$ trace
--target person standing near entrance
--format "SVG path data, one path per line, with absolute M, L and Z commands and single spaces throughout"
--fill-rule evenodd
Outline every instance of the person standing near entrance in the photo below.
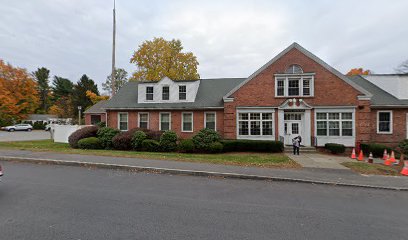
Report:
M 298 136 L 292 139 L 293 147 L 293 154 L 295 155 L 299 155 L 300 146 L 301 140 L 301 138 L 302 137 Z

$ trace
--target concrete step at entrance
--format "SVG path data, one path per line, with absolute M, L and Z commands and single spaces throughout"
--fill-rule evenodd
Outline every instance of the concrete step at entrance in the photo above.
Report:
M 300 147 L 300 152 L 304 152 L 313 153 L 317 152 L 316 148 L 314 147 Z M 293 152 L 293 147 L 291 146 L 285 146 L 284 148 L 284 152 L 291 152 L 289 153 Z

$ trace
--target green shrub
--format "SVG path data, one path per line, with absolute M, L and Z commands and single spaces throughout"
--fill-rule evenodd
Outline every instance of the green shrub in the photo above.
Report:
M 159 151 L 160 149 L 160 145 L 158 141 L 151 139 L 147 139 L 142 142 L 142 148 L 144 151 L 155 152 Z
M 209 151 L 212 153 L 219 153 L 223 151 L 223 144 L 220 142 L 214 142 L 212 143 L 211 143 L 209 147 Z
M 195 151 L 195 147 L 194 142 L 190 139 L 184 139 L 186 140 L 181 140 L 178 146 L 178 150 L 181 152 L 187 153 L 191 153 Z
M 279 141 L 261 140 L 224 140 L 222 141 L 224 148 L 224 152 L 269 152 L 274 153 L 283 151 L 284 147 L 283 143 Z
M 142 131 L 136 131 L 133 135 L 132 139 L 132 143 L 133 149 L 138 150 L 142 148 L 142 143 L 147 137 L 146 133 Z
M 160 140 L 160 147 L 161 151 L 169 152 L 174 151 L 177 149 L 177 142 L 178 138 L 177 134 L 173 131 L 166 131 L 161 135 Z
M 406 155 L 408 155 L 408 139 L 404 139 L 406 140 L 401 141 L 398 146 L 398 147 L 402 150 L 400 151 Z
M 90 137 L 88 138 L 84 138 L 78 141 L 78 148 L 83 149 L 103 149 L 103 145 L 101 140 L 95 137 Z
M 120 133 L 121 132 L 117 129 L 115 129 L 107 127 L 101 127 L 97 132 L 97 136 L 100 140 L 102 144 L 103 148 L 108 149 L 112 149 L 113 147 L 112 140 L 116 135 Z
M 364 154 L 368 156 L 370 152 L 372 153 L 374 157 L 382 157 L 384 152 L 384 149 L 386 149 L 388 153 L 390 153 L 392 149 L 391 148 L 381 144 L 371 143 L 361 143 L 360 146 L 361 150 L 365 153 Z
M 202 151 L 210 151 L 210 145 L 215 142 L 219 142 L 221 138 L 219 134 L 215 131 L 210 129 L 202 129 L 194 136 L 193 136 L 192 140 L 197 150 Z
M 35 121 L 33 125 L 32 125 L 34 130 L 43 130 L 45 129 L 45 125 L 48 123 L 44 122 L 44 123 L 40 121 L 36 121 L 36 123 Z
M 106 122 L 102 121 L 95 124 L 95 125 L 101 128 L 106 127 L 107 127 L 106 124 Z
M 96 126 L 87 126 L 89 127 L 84 127 L 80 129 L 79 129 L 71 134 L 68 139 L 69 145 L 73 148 L 78 148 L 78 141 L 84 138 L 95 137 L 97 136 L 97 132 L 99 128 Z
M 345 151 L 345 146 L 343 144 L 331 143 L 326 143 L 325 145 L 325 149 L 327 149 L 333 154 L 344 153 Z

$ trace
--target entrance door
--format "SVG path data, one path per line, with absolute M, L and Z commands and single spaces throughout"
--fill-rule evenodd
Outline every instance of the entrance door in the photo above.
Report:
M 284 141 L 285 145 L 292 145 L 292 139 L 302 134 L 302 126 L 301 113 L 285 113 L 284 128 Z

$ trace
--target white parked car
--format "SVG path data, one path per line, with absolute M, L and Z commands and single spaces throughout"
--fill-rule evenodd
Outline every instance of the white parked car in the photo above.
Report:
M 16 131 L 32 131 L 33 128 L 32 125 L 28 124 L 17 124 L 15 125 L 3 127 L 0 129 L 11 132 Z
M 2 175 L 3 177 L 3 172 L 1 164 L 0 167 L 0 182 L 1 180 Z

